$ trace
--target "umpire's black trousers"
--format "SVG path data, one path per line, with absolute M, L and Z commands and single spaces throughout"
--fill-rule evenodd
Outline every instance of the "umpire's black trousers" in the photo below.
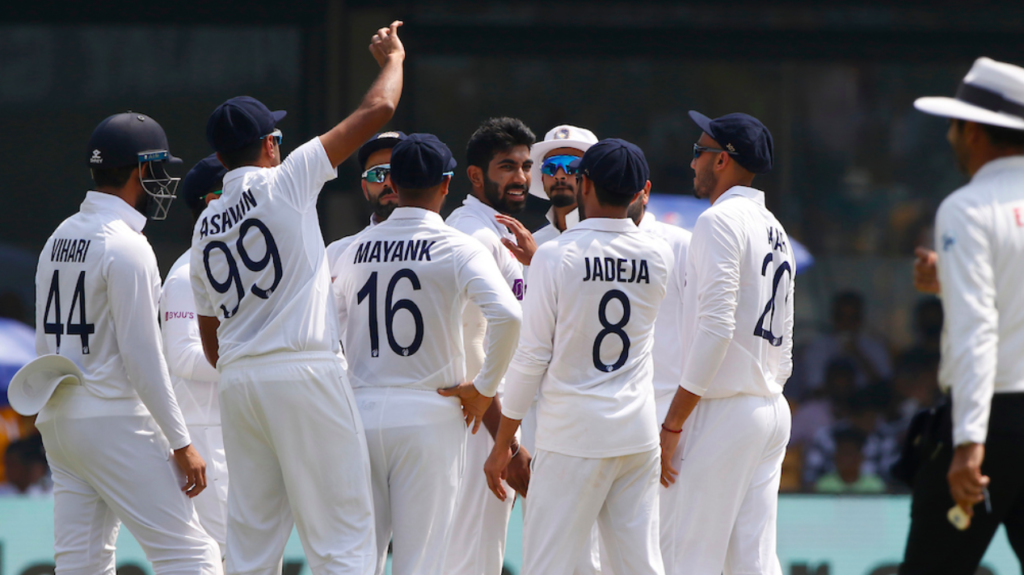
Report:
M 959 532 L 947 521 L 947 512 L 955 504 L 950 494 L 947 476 L 953 454 L 951 436 L 935 437 L 925 442 L 921 464 L 915 477 L 911 513 L 911 525 L 903 563 L 898 571 L 902 575 L 946 574 L 973 575 L 1000 523 L 1005 525 L 1010 543 L 1019 559 L 1024 559 L 1024 393 L 995 394 L 993 398 L 982 473 L 991 478 L 989 489 L 992 513 L 986 512 L 984 503 L 975 506 L 970 528 Z M 950 410 L 942 410 L 943 417 L 950 418 Z

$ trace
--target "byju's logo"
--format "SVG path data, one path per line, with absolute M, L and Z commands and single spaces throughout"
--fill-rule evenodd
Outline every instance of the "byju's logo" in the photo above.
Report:
M 525 291 L 525 285 L 522 279 L 515 279 L 512 288 L 513 293 L 517 299 L 521 301 L 523 299 Z
M 101 156 L 101 151 L 98 149 L 94 149 L 90 161 L 93 164 L 102 164 L 103 160 Z

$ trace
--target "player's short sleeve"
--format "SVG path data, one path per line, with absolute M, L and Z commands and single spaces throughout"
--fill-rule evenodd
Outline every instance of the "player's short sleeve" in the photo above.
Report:
M 273 169 L 274 191 L 299 211 L 304 212 L 315 209 L 318 197 L 324 184 L 337 177 L 337 170 L 331 163 L 319 137 L 315 137 L 290 153 L 279 166 Z
M 190 280 L 196 312 L 200 316 L 214 317 L 217 315 L 215 310 L 208 295 L 205 281 L 206 267 L 201 249 L 197 246 L 193 246 L 190 251 Z

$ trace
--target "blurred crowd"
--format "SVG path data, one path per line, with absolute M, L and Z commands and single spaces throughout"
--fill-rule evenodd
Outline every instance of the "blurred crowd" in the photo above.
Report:
M 883 336 L 867 333 L 864 324 L 865 310 L 863 297 L 857 292 L 841 292 L 832 301 L 830 329 L 797 352 L 794 374 L 784 390 L 794 412 L 791 440 L 783 473 L 783 491 L 798 492 L 869 494 L 906 491 L 905 487 L 891 476 L 890 468 L 899 457 L 910 420 L 918 410 L 934 406 L 940 397 L 938 383 L 939 355 L 943 316 L 940 300 L 933 297 L 923 298 L 917 303 L 913 316 L 914 341 L 907 349 L 892 350 Z
M 865 310 L 863 297 L 854 291 L 836 294 L 832 304 L 830 329 L 797 351 L 795 373 L 784 389 L 793 409 L 792 437 L 783 470 L 782 490 L 788 492 L 823 493 L 899 493 L 906 487 L 891 477 L 890 466 L 898 459 L 910 418 L 920 409 L 933 406 L 939 398 L 938 377 L 940 335 L 943 321 L 941 304 L 937 298 L 920 299 L 914 312 L 914 341 L 907 349 L 893 350 L 882 336 L 868 333 L 864 325 Z M 41 440 L 31 418 L 21 417 L 5 404 L 0 407 L 0 496 L 34 496 L 50 494 L 52 484 Z M 23 319 L 23 314 L 3 314 Z

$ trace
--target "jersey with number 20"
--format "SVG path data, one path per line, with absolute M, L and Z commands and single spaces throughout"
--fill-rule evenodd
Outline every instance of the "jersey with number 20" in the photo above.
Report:
M 765 205 L 763 192 L 749 187 L 733 186 L 697 219 L 689 249 L 683 299 L 683 324 L 681 348 L 684 354 L 682 387 L 694 394 L 709 398 L 720 398 L 738 395 L 772 396 L 780 393 L 792 370 L 795 262 L 788 237 L 783 227 Z
M 191 253 L 191 278 L 198 315 L 219 318 L 219 368 L 241 358 L 280 352 L 339 351 L 337 323 L 323 241 L 316 210 L 317 199 L 323 184 L 337 176 L 319 139 L 314 138 L 289 154 L 280 165 L 272 168 L 244 167 L 229 171 L 224 177 L 222 199 L 209 205 L 195 225 Z

